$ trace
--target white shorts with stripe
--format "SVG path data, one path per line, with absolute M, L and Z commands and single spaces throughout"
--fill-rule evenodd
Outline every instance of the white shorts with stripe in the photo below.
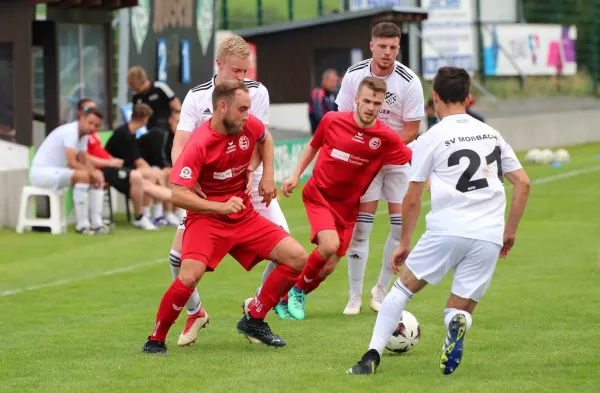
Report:
M 31 167 L 29 177 L 32 185 L 36 187 L 58 190 L 71 186 L 71 181 L 74 171 L 73 169 L 66 167 Z
M 478 302 L 483 296 L 490 284 L 493 276 L 501 247 L 500 245 L 489 241 L 453 236 L 441 235 L 433 235 L 425 232 L 407 258 L 405 265 L 419 279 L 433 285 L 438 284 L 452 269 L 453 277 L 451 291 L 454 295 L 464 298 L 471 299 Z
M 406 165 L 387 165 L 383 166 L 374 179 L 365 193 L 361 198 L 360 202 L 369 202 L 382 200 L 391 203 L 402 203 L 404 197 L 408 189 L 408 171 L 410 167 L 407 163 Z

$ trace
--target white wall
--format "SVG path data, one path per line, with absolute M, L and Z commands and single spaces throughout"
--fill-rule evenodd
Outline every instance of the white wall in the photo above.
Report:
M 307 136 L 310 136 L 311 130 L 310 121 L 308 117 L 308 103 L 298 103 L 296 104 L 271 104 L 269 116 L 269 126 L 283 131 L 290 130 L 288 131 L 306 132 Z
M 0 170 L 19 169 L 27 169 L 29 166 L 29 150 L 27 147 L 17 144 L 1 140 L 0 141 Z

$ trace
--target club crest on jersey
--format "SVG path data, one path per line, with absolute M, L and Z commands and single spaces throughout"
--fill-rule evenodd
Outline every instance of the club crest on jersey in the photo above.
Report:
M 378 137 L 374 137 L 370 139 L 369 143 L 369 147 L 374 150 L 378 149 L 381 145 L 381 141 Z
M 187 180 L 191 179 L 192 171 L 189 167 L 186 166 L 181 169 L 179 176 L 183 179 Z
M 239 139 L 239 143 L 238 141 L 239 147 L 243 150 L 244 150 L 248 149 L 249 145 L 249 139 L 244 135 L 242 135 Z
M 398 97 L 397 94 L 393 93 L 387 92 L 385 98 L 385 100 L 388 105 L 392 105 L 396 103 Z

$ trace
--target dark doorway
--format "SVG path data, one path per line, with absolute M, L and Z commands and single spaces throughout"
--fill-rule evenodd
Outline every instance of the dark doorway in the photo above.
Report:
M 32 51 L 34 95 L 33 118 L 37 120 L 45 122 L 45 131 L 46 135 L 59 126 L 58 107 L 59 109 L 59 91 L 58 64 L 59 58 L 58 47 L 56 43 L 56 23 L 49 21 L 34 21 L 32 25 L 33 33 L 33 47 Z M 41 65 L 41 69 L 37 67 Z
M 328 69 L 335 69 L 340 76 L 344 75 L 348 67 L 352 66 L 351 52 L 353 51 L 349 48 L 343 49 L 321 49 L 314 52 L 314 60 L 313 85 L 309 90 L 320 85 L 324 71 Z

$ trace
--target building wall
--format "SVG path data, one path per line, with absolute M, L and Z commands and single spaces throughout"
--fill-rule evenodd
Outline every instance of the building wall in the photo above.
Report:
M 166 82 L 182 101 L 189 89 L 210 78 L 213 74 L 215 25 L 215 11 L 213 2 L 198 0 L 149 0 L 129 10 L 129 66 L 139 65 L 145 68 L 150 80 L 156 80 L 158 76 L 157 67 L 157 50 L 158 40 L 167 39 L 167 78 Z M 189 83 L 183 83 L 180 78 L 181 64 L 181 40 L 189 40 L 191 63 L 191 79 Z M 130 92 L 126 99 L 131 100 Z
M 312 28 L 295 30 L 277 34 L 245 38 L 257 47 L 257 79 L 269 89 L 271 103 L 276 104 L 284 104 L 306 102 L 312 89 L 319 81 L 314 78 L 314 52 L 321 49 L 347 49 L 349 54 L 351 49 L 358 48 L 362 50 L 364 58 L 370 57 L 369 42 L 371 27 L 370 21 L 360 20 L 352 20 L 331 25 L 316 26 Z
M 0 3 L 0 41 L 10 47 L 12 62 L 12 89 L 1 90 L 8 91 L 12 90 L 12 97 L 3 97 L 3 104 L 5 108 L 5 117 L 16 132 L 14 137 L 6 138 L 11 141 L 27 145 L 31 143 L 32 115 L 32 101 L 31 96 L 32 84 L 31 43 L 32 37 L 31 24 L 34 14 L 34 8 L 23 4 L 10 3 Z

